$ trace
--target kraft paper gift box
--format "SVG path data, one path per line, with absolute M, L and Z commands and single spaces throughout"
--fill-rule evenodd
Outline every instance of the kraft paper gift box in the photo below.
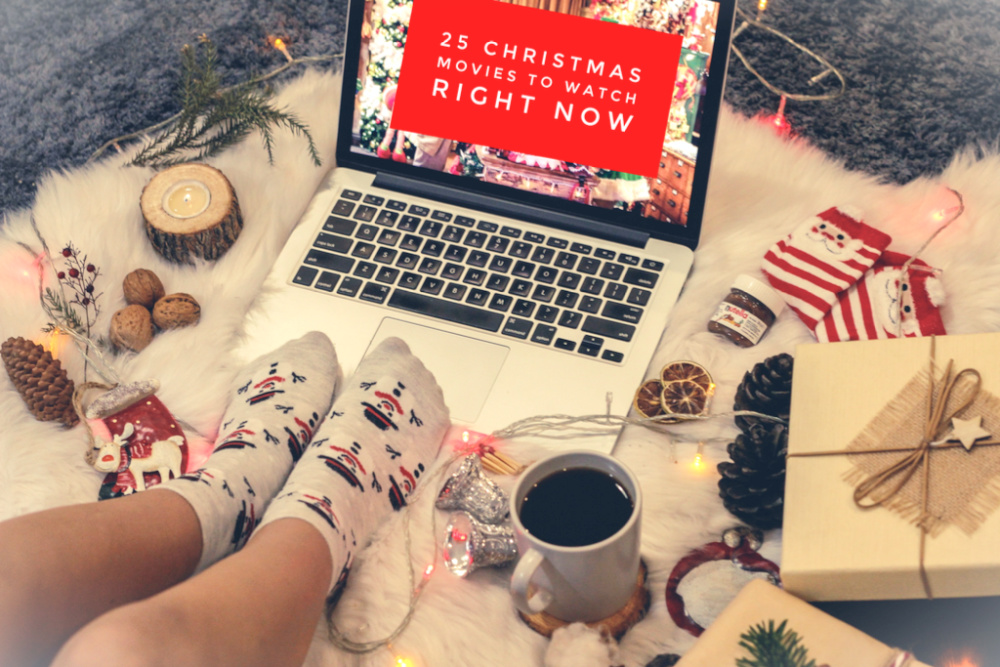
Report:
M 746 647 L 741 646 L 742 636 L 758 625 L 767 627 L 772 621 L 776 629 L 784 621 L 786 633 L 794 632 L 799 638 L 799 645 L 807 651 L 807 657 L 818 665 L 829 667 L 928 667 L 906 652 L 890 647 L 859 630 L 823 612 L 763 580 L 751 580 L 706 630 L 695 644 L 678 662 L 677 667 L 731 667 L 741 658 L 750 659 L 754 656 Z
M 795 353 L 783 530 L 782 579 L 787 590 L 806 600 L 851 600 L 1000 595 L 1000 452 L 1000 338 L 1000 334 L 988 334 L 800 345 Z M 965 371 L 957 380 L 935 433 L 925 438 L 929 415 L 945 387 L 943 373 L 953 359 L 952 377 L 965 368 L 977 370 L 982 384 L 975 394 L 976 371 Z M 861 498 L 863 504 L 882 499 L 884 503 L 864 510 L 855 502 L 855 494 L 863 495 L 865 482 L 872 493 Z M 973 401 L 957 415 L 967 423 L 953 422 L 948 417 L 966 400 Z M 934 369 L 933 388 L 929 379 L 932 362 Z

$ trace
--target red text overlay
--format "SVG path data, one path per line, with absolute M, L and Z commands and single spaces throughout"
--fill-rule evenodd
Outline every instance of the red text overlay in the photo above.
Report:
M 467 142 L 655 178 L 658 168 L 681 48 L 681 36 L 489 0 L 465 0 L 458 4 L 444 0 L 414 0 L 391 122 L 394 129 Z

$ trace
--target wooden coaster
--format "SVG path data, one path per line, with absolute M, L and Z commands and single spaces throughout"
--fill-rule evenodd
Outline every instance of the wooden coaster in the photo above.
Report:
M 618 641 L 627 631 L 644 617 L 648 610 L 650 603 L 650 594 L 646 587 L 647 571 L 645 563 L 641 561 L 635 590 L 632 596 L 622 609 L 607 618 L 587 623 L 587 627 L 595 629 L 603 628 Z M 556 630 L 571 623 L 558 619 L 545 612 L 530 615 L 518 612 L 523 621 L 536 632 L 550 638 Z
M 192 256 L 212 261 L 222 256 L 236 240 L 242 230 L 243 222 L 236 194 L 227 178 L 217 169 L 201 163 L 185 163 L 167 169 L 154 176 L 142 191 L 140 205 L 146 225 L 147 235 L 155 249 L 166 259 L 179 263 L 192 263 Z

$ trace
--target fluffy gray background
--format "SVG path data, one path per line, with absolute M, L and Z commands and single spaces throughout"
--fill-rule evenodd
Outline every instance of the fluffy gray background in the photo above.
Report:
M 179 110 L 174 93 L 179 67 L 179 49 L 205 32 L 217 45 L 228 84 L 281 65 L 283 58 L 265 45 L 269 33 L 285 36 L 298 56 L 340 52 L 347 0 L 174 0 L 164 3 L 137 0 L 4 0 L 0 2 L 0 212 L 31 204 L 37 179 L 47 170 L 79 166 L 106 140 L 152 125 Z M 789 103 L 787 113 L 798 134 L 845 161 L 848 167 L 901 183 L 940 171 L 959 147 L 994 143 L 1000 132 L 1000 49 L 997 45 L 1000 5 L 992 0 L 772 0 L 763 20 L 830 59 L 848 79 L 848 92 L 836 101 Z M 736 42 L 768 79 L 785 90 L 808 93 L 832 87 L 833 76 L 813 87 L 807 84 L 820 66 L 774 37 L 751 28 L 739 36 Z M 747 115 L 776 110 L 778 98 L 766 89 L 733 58 L 726 100 Z M 754 1 L 742 3 L 753 12 Z

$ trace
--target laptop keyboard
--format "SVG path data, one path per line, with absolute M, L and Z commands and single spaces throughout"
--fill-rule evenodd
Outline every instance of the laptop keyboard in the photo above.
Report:
M 664 267 L 663 262 L 496 223 L 475 219 L 354 190 L 344 190 L 291 281 L 297 285 L 427 316 L 615 363 L 622 362 Z

